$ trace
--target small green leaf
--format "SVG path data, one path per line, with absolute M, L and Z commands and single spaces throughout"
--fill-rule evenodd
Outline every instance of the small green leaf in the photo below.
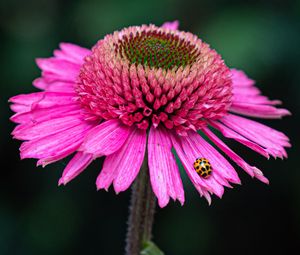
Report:
M 144 243 L 143 249 L 140 254 L 141 255 L 164 255 L 164 254 L 153 242 L 149 241 L 148 241 Z

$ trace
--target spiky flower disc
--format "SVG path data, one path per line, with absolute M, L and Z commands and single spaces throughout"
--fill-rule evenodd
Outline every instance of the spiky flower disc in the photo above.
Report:
M 223 117 L 230 106 L 232 91 L 230 71 L 218 54 L 198 38 L 190 33 L 151 26 L 146 26 L 125 28 L 119 32 L 107 36 L 93 47 L 91 55 L 87 57 L 81 69 L 76 89 L 81 104 L 89 113 L 102 119 L 119 119 L 126 125 L 135 125 L 139 128 L 146 129 L 152 124 L 157 127 L 160 123 L 169 129 L 173 129 L 185 136 L 188 129 L 197 130 L 206 125 L 206 119 L 217 119 Z
M 184 204 L 184 192 L 179 170 L 173 153 L 176 152 L 188 176 L 200 194 L 210 202 L 212 193 L 222 198 L 224 187 L 231 187 L 231 183 L 239 184 L 240 180 L 233 166 L 211 145 L 201 136 L 204 134 L 233 161 L 251 176 L 267 184 L 268 180 L 259 169 L 246 163 L 243 158 L 230 149 L 220 138 L 213 133 L 212 127 L 228 138 L 233 139 L 266 157 L 288 157 L 285 148 L 290 146 L 288 138 L 282 133 L 264 125 L 235 114 L 264 118 L 280 118 L 291 113 L 287 110 L 274 107 L 281 102 L 263 97 L 252 81 L 241 71 L 228 68 L 218 54 L 196 36 L 190 33 L 177 30 L 178 22 L 169 22 L 160 27 L 152 25 L 126 28 L 108 35 L 100 41 L 90 50 L 72 44 L 62 43 L 59 50 L 55 50 L 52 58 L 36 60 L 42 71 L 42 77 L 35 80 L 33 85 L 44 91 L 25 95 L 19 95 L 11 98 L 11 109 L 17 113 L 10 119 L 18 124 L 13 133 L 14 138 L 26 141 L 20 146 L 21 158 L 38 158 L 38 165 L 44 165 L 57 161 L 75 153 L 63 172 L 58 184 L 65 184 L 77 176 L 96 158 L 106 156 L 103 166 L 96 183 L 98 189 L 108 189 L 112 183 L 117 193 L 126 190 L 136 178 L 147 151 L 151 185 L 161 207 L 166 206 L 171 198 Z
M 190 40 L 185 39 L 184 33 L 180 32 L 181 36 L 175 34 L 177 33 L 175 32 L 153 26 L 151 27 L 145 27 L 141 29 L 137 26 L 134 33 L 125 29 L 121 33 L 121 39 L 114 43 L 115 53 L 122 57 L 120 58 L 127 59 L 132 64 L 139 64 L 150 67 L 159 68 L 166 70 L 176 67 L 183 67 L 183 68 L 196 62 L 200 54 L 200 50 L 197 44 L 192 44 Z M 200 40 L 196 38 L 196 40 Z

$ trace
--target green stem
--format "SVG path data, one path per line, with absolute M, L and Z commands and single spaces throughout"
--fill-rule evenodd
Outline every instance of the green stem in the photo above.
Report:
M 149 173 L 147 156 L 146 155 L 139 174 L 132 188 L 131 203 L 130 201 L 129 214 L 128 227 L 126 241 L 126 255 L 140 255 L 140 252 L 144 243 L 150 241 L 152 237 L 152 229 L 155 211 L 156 199 L 151 187 L 149 176 Z

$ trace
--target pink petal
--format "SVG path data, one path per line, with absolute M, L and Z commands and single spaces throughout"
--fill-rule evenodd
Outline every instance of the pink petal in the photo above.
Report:
M 213 127 L 215 128 L 222 133 L 222 135 L 226 137 L 226 138 L 230 138 L 235 140 L 240 143 L 246 146 L 256 152 L 260 154 L 269 159 L 269 153 L 266 149 L 255 143 L 244 137 L 232 130 L 227 127 L 221 123 L 220 123 L 216 121 L 210 121 L 209 124 Z
M 230 111 L 248 116 L 263 118 L 280 118 L 287 115 L 291 114 L 288 110 L 284 109 L 278 109 L 272 105 L 282 103 L 277 100 L 270 100 L 266 97 L 261 95 L 261 91 L 256 87 L 254 86 L 255 82 L 247 77 L 244 72 L 234 69 L 231 70 L 232 78 L 233 92 L 232 103 Z
M 80 115 L 81 114 L 81 110 L 78 104 L 76 103 L 69 105 L 55 106 L 47 108 L 35 109 L 32 110 L 28 112 L 21 112 L 14 115 L 10 118 L 10 120 L 16 123 L 26 123 L 30 122 L 34 123 L 52 119 L 54 118 L 67 116 L 76 114 Z
M 107 156 L 106 161 L 110 160 L 110 162 L 113 162 L 113 156 L 115 159 L 120 158 L 119 165 L 119 170 L 117 175 L 114 181 L 114 188 L 117 193 L 126 190 L 132 183 L 136 177 L 142 165 L 144 159 L 146 147 L 146 141 L 147 135 L 145 130 L 136 129 L 127 140 L 120 150 L 115 153 L 111 156 Z M 109 162 L 106 163 L 109 164 Z
M 47 88 L 48 84 L 44 78 L 40 77 L 38 78 L 37 78 L 34 80 L 32 84 L 37 88 L 43 90 Z
M 46 92 L 37 92 L 35 93 L 27 94 L 23 94 L 15 96 L 9 99 L 9 102 L 16 103 L 14 104 L 19 104 L 32 107 L 31 108 L 31 109 L 40 108 L 45 108 L 49 107 L 65 105 L 74 104 L 74 98 L 75 94 L 73 93 L 68 93 Z
M 61 50 L 57 50 L 54 52 L 54 56 L 59 59 L 67 60 L 68 61 L 79 65 L 83 64 L 84 60 L 84 59 L 86 56 L 91 54 L 91 50 L 79 46 L 74 44 L 68 43 L 60 43 L 60 46 Z
M 74 126 L 81 124 L 83 121 L 78 114 L 74 114 L 74 115 L 64 117 L 54 118 L 49 120 L 38 122 L 33 123 L 31 122 L 26 122 L 28 123 L 22 125 L 18 125 L 12 133 L 14 138 L 21 140 L 31 140 L 51 135 L 56 133 L 61 132 Z
M 230 108 L 230 111 L 236 113 L 248 116 L 260 118 L 281 118 L 284 116 L 291 115 L 291 114 L 288 110 L 281 108 L 277 108 L 273 106 L 267 105 L 260 105 L 251 103 L 247 103 L 247 100 L 245 103 L 241 103 L 233 102 L 233 103 Z
M 47 91 L 52 92 L 61 92 L 70 93 L 74 92 L 74 88 L 75 84 L 73 83 L 57 81 L 58 82 L 52 82 L 48 84 Z
M 255 81 L 247 77 L 247 76 L 243 71 L 235 69 L 231 69 L 232 81 L 234 87 L 249 87 L 254 85 L 255 83 Z
M 57 80 L 64 81 L 68 81 L 75 82 L 80 70 L 80 66 L 79 64 L 75 64 L 68 61 L 53 57 L 51 58 L 40 58 L 36 59 L 37 64 L 43 72 L 43 76 L 46 77 L 48 76 L 52 78 L 56 78 Z
M 172 30 L 178 30 L 179 26 L 179 21 L 177 20 L 170 22 L 166 22 L 161 26 L 164 28 L 166 28 Z
M 86 169 L 88 165 L 92 162 L 93 158 L 94 157 L 90 154 L 86 154 L 81 152 L 77 152 L 73 158 L 70 161 L 64 170 L 62 176 L 59 180 L 59 185 L 63 184 L 65 185 L 70 181 L 79 175 L 82 171 Z
M 142 165 L 145 154 L 146 144 L 146 132 L 147 131 L 135 128 L 129 135 L 127 139 L 121 148 L 116 152 L 112 154 L 107 156 L 104 162 L 103 168 L 97 179 L 96 184 L 98 189 L 104 189 L 108 190 L 109 186 L 113 183 L 116 193 L 126 190 L 132 183 L 136 177 L 139 172 Z
M 70 82 L 58 81 L 54 81 L 48 80 L 43 77 L 39 78 L 38 78 L 33 81 L 33 85 L 38 88 L 45 90 L 49 92 L 59 92 L 72 93 L 76 92 L 74 90 L 75 83 Z
M 21 94 L 14 96 L 9 99 L 9 102 L 19 104 L 25 105 L 29 106 L 38 101 L 43 100 L 41 99 L 45 98 L 45 92 L 34 92 L 36 93 L 25 94 Z
M 202 157 L 207 158 L 211 164 L 213 171 L 211 177 L 203 180 L 205 182 L 210 186 L 215 186 L 216 189 L 220 187 L 214 183 L 214 179 L 216 179 L 219 177 L 224 180 L 225 184 L 227 179 L 230 182 L 239 184 L 240 182 L 239 178 L 235 170 L 227 160 L 213 147 L 202 138 L 198 133 L 193 131 L 189 131 L 187 137 L 181 138 L 184 151 L 185 151 L 190 158 L 192 165 L 197 158 Z M 218 174 L 218 177 L 213 176 Z
M 283 103 L 279 100 L 269 100 L 266 96 L 260 95 L 255 95 L 239 94 L 233 94 L 232 101 L 235 103 L 245 103 L 245 102 L 253 104 L 262 105 L 277 105 Z
M 21 113 L 30 111 L 31 107 L 29 106 L 24 105 L 20 104 L 12 104 L 11 106 L 10 104 L 10 109 L 13 111 L 17 113 Z
M 289 139 L 282 133 L 269 127 L 254 121 L 241 117 L 234 115 L 230 114 L 222 118 L 221 122 L 231 129 L 252 141 L 264 147 L 268 153 L 269 153 L 274 157 L 287 157 L 286 151 L 285 151 L 284 147 L 291 147 L 288 141 Z
M 238 99 L 240 95 L 243 96 L 249 96 L 251 97 L 260 96 L 261 92 L 257 87 L 251 86 L 253 87 L 233 87 L 233 99 Z
M 255 177 L 261 181 L 262 182 L 266 184 L 269 184 L 269 180 L 263 175 L 262 171 L 257 168 L 253 168 L 254 174 L 255 172 Z
M 114 119 L 106 121 L 92 129 L 87 135 L 84 141 L 79 150 L 87 153 L 93 154 L 94 158 L 99 157 L 105 155 L 109 155 L 117 151 L 123 145 L 127 138 L 130 132 L 130 128 L 122 124 L 119 120 Z
M 150 173 L 150 178 L 153 190 L 158 199 L 159 207 L 163 207 L 167 205 L 169 201 L 169 197 L 172 197 L 174 200 L 177 199 L 183 204 L 184 202 L 184 194 L 183 187 L 180 176 L 178 167 L 174 156 L 171 151 L 172 147 L 172 143 L 169 134 L 165 131 L 163 127 L 157 128 L 151 126 L 149 134 L 148 143 L 148 161 Z
M 207 128 L 202 129 L 202 130 L 215 145 L 219 148 L 238 165 L 247 172 L 250 176 L 255 177 L 256 177 L 266 183 L 269 183 L 267 179 L 265 178 L 263 179 L 261 178 L 262 174 L 257 174 L 261 171 L 260 170 L 253 166 L 251 166 L 246 162 L 238 155 L 232 150 L 221 140 L 212 132 Z
M 75 151 L 81 144 L 88 130 L 89 130 L 94 126 L 84 122 L 81 124 L 73 127 L 63 131 L 59 133 L 54 134 L 44 137 L 26 142 L 23 143 L 20 148 L 21 159 L 27 158 L 31 158 L 44 159 L 40 163 L 52 162 L 67 156 Z
M 222 197 L 224 190 L 224 186 L 230 187 L 228 181 L 235 183 L 241 183 L 233 167 L 229 164 L 227 160 L 223 157 L 210 145 L 199 135 L 196 132 L 190 131 L 187 137 L 178 137 L 181 142 L 183 151 L 185 155 L 180 155 L 178 154 L 188 172 L 193 175 L 194 182 L 198 183 L 202 187 L 211 192 L 217 195 L 218 197 Z M 202 157 L 207 158 L 210 162 L 212 166 L 213 171 L 211 176 L 206 179 L 199 177 L 194 168 L 193 164 L 197 158 Z M 176 151 L 177 153 L 177 149 L 175 146 Z M 182 159 L 185 157 L 185 160 Z
M 209 204 L 211 203 L 211 199 L 209 194 L 208 191 L 212 193 L 212 189 L 205 183 L 203 181 L 196 172 L 193 167 L 188 157 L 182 147 L 181 142 L 178 135 L 171 135 L 171 138 L 173 146 L 185 169 L 187 174 L 195 187 L 201 196 L 205 195 L 204 196 L 207 200 Z

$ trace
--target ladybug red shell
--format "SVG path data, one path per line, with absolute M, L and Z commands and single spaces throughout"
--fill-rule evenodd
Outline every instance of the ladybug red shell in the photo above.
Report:
M 197 158 L 195 162 L 194 163 L 194 168 L 200 177 L 205 178 L 205 179 L 211 176 L 212 170 L 212 168 L 210 162 L 205 158 Z

